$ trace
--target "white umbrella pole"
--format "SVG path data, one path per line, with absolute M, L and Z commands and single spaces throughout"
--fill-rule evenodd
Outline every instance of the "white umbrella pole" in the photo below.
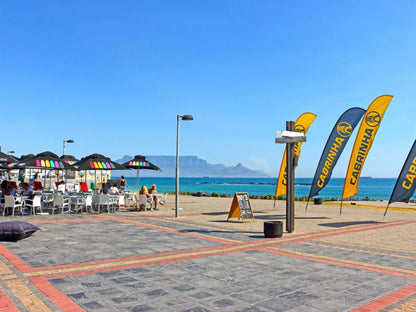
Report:
M 139 174 L 140 168 L 138 168 L 136 172 L 136 193 L 138 192 L 139 178 Z

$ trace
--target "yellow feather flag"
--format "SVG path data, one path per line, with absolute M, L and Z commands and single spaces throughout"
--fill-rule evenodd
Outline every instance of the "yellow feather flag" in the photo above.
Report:
M 287 152 L 285 147 L 285 150 L 282 161 L 278 178 L 276 189 L 275 197 L 286 195 L 287 176 L 286 165 L 286 154 Z M 315 119 L 316 115 L 312 113 L 307 112 L 299 116 L 295 123 L 295 131 L 301 132 L 305 135 L 310 126 Z M 294 149 L 296 156 L 299 157 L 301 149 L 302 142 L 295 143 Z
M 360 176 L 365 160 L 374 140 L 375 136 L 377 132 L 385 112 L 393 97 L 390 95 L 382 95 L 375 99 L 368 108 L 364 116 L 359 129 L 357 135 L 352 152 L 344 184 L 342 200 L 353 196 L 358 193 L 358 187 Z

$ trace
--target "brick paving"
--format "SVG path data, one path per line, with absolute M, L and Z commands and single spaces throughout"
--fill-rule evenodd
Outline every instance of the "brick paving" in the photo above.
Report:
M 34 224 L 42 229 L 32 236 L 17 242 L 0 242 L 0 311 L 243 311 L 416 311 L 416 253 L 414 249 L 380 244 L 378 239 L 387 233 L 393 233 L 415 237 L 416 231 L 416 215 L 413 211 L 396 213 L 390 210 L 390 217 L 383 221 L 369 216 L 355 219 L 356 212 L 378 213 L 371 210 L 353 207 L 348 218 L 348 206 L 345 219 L 340 220 L 333 216 L 319 217 L 323 210 L 307 215 L 297 214 L 299 229 L 293 233 L 284 233 L 282 238 L 265 239 L 261 225 L 264 220 L 274 219 L 283 220 L 282 209 L 261 209 L 255 212 L 256 223 L 225 222 L 227 216 L 223 210 L 209 214 L 182 211 L 180 218 L 174 218 L 171 212 L 161 211 L 154 214 L 133 212 L 92 215 L 88 214 L 14 217 Z

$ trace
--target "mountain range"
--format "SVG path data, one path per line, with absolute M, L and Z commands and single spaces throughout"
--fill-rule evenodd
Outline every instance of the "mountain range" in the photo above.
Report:
M 205 176 L 214 177 L 255 177 L 259 178 L 264 177 L 270 177 L 266 173 L 250 169 L 244 166 L 240 163 L 234 166 L 226 166 L 222 164 L 211 164 L 206 161 L 195 156 L 180 156 L 179 159 L 180 177 L 207 177 Z M 176 156 L 146 156 L 146 160 L 147 160 L 159 167 L 162 171 L 148 170 L 140 170 L 140 177 L 175 177 L 176 163 Z M 117 171 L 117 175 L 123 175 L 127 177 L 131 177 L 136 176 L 136 170 L 123 170 Z M 115 161 L 122 164 L 134 158 L 131 156 L 125 155 L 123 158 Z

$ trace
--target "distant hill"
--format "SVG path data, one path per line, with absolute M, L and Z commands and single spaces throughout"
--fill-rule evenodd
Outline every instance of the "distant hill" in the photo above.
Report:
M 240 163 L 235 166 L 226 166 L 222 164 L 210 164 L 206 161 L 195 156 L 180 156 L 179 159 L 180 177 L 202 177 L 206 176 L 215 177 L 270 177 L 263 172 L 249 169 L 245 167 Z M 176 156 L 146 156 L 146 159 L 162 169 L 161 171 L 147 170 L 140 170 L 140 177 L 175 177 L 176 161 Z M 131 170 L 121 171 L 117 171 L 112 174 L 114 176 L 119 176 L 123 175 L 127 177 L 136 176 L 136 170 Z M 117 160 L 115 161 L 121 164 L 132 159 L 134 157 L 125 155 L 122 159 Z

